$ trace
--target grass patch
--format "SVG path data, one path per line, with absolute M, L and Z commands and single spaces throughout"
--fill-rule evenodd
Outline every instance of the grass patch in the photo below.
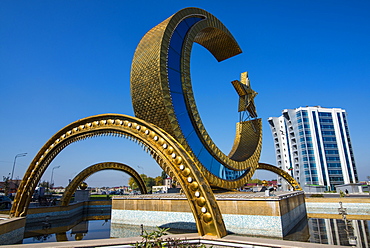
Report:
M 324 197 L 323 194 L 311 194 L 310 198 L 311 197 Z
M 90 199 L 93 199 L 91 200 L 96 199 L 101 199 L 99 200 L 106 199 L 111 199 L 111 196 L 113 195 L 90 195 Z

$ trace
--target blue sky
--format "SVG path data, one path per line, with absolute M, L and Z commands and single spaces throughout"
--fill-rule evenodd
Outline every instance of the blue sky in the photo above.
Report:
M 238 116 L 237 109 L 238 98 L 230 82 L 238 78 L 241 72 L 248 71 L 253 89 L 259 93 L 255 100 L 259 115 L 263 120 L 264 139 L 261 161 L 276 164 L 271 133 L 267 121 L 268 117 L 281 115 L 283 109 L 304 106 L 340 107 L 346 109 L 352 142 L 360 180 L 365 180 L 370 173 L 368 169 L 370 132 L 366 124 L 370 122 L 370 115 L 366 114 L 370 108 L 370 14 L 370 1 L 364 1 L 202 1 L 12 1 L 2 0 L 0 4 L 0 115 L 0 176 L 6 176 L 11 172 L 15 155 L 26 152 L 28 156 L 17 159 L 14 177 L 22 178 L 30 162 L 47 140 L 60 129 L 72 122 L 91 115 L 106 113 L 119 113 L 133 115 L 129 85 L 131 61 L 136 47 L 143 35 L 150 29 L 180 9 L 187 7 L 200 7 L 213 14 L 224 23 L 234 36 L 243 50 L 243 54 L 219 63 L 203 48 L 197 45 L 193 49 L 191 67 L 193 85 L 199 111 L 206 128 L 217 145 L 227 154 L 231 148 Z M 112 161 L 122 162 L 137 169 L 139 173 L 144 173 L 154 177 L 160 174 L 161 169 L 137 144 L 118 138 L 104 137 L 83 141 L 70 145 L 59 154 L 45 173 L 43 179 L 50 180 L 52 168 L 58 166 L 54 171 L 55 185 L 66 186 L 69 179 L 88 166 L 99 162 Z M 86 181 L 90 186 L 110 186 L 126 184 L 129 177 L 122 173 L 107 171 L 95 174 Z M 274 174 L 258 172 L 257 177 L 268 179 L 275 178 Z

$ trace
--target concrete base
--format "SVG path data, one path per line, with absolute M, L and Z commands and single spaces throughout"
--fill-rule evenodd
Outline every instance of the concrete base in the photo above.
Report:
M 89 201 L 90 195 L 90 191 L 88 190 L 76 190 L 75 195 L 75 200 L 73 201 L 78 202 L 82 202 Z
M 326 186 L 316 185 L 318 186 L 310 185 L 306 185 L 305 187 L 304 185 L 304 190 L 305 192 L 316 193 L 323 193 L 327 190 Z
M 258 193 L 232 192 L 234 193 L 218 194 L 216 196 L 227 230 L 232 233 L 239 234 L 258 236 L 282 238 L 286 235 L 303 219 L 307 218 L 304 196 L 303 192 L 277 192 L 277 196 L 265 196 L 264 192 Z M 168 227 L 176 229 L 190 230 L 197 231 L 193 215 L 185 196 L 178 194 L 157 194 L 153 195 L 115 196 L 112 200 L 112 207 L 111 224 L 124 224 Z
M 350 193 L 362 193 L 363 191 L 362 184 L 356 183 L 350 183 L 352 184 L 347 184 L 339 185 L 335 186 L 337 192 L 344 191 L 342 192 L 346 192 L 346 190 Z
M 25 217 L 9 218 L 9 216 L 7 215 L 0 215 L 0 245 L 8 245 L 20 242 L 23 240 L 25 227 L 26 219 Z

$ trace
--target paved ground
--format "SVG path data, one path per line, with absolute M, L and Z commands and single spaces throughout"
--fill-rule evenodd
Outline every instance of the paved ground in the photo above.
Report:
M 215 248 L 218 247 L 267 247 L 298 248 L 344 248 L 349 246 L 339 246 L 301 242 L 289 241 L 274 239 L 260 238 L 246 237 L 231 235 L 226 236 L 222 239 L 214 237 L 200 237 L 195 233 L 192 234 L 167 235 L 166 238 L 181 239 L 186 240 L 187 243 L 192 244 L 204 244 L 209 247 L 211 246 Z M 21 247 L 28 248 L 39 247 L 37 248 L 54 247 L 62 248 L 71 247 L 100 247 L 123 248 L 134 247 L 129 244 L 134 244 L 141 241 L 141 237 L 134 237 L 132 238 L 102 239 L 97 240 L 75 241 L 46 243 L 28 244 L 5 246 L 1 247 L 23 248 Z

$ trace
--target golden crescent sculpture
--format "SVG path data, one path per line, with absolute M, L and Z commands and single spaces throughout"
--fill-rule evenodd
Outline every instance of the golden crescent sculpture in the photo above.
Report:
M 201 9 L 195 8 L 186 8 L 178 12 L 153 28 L 142 38 L 135 52 L 131 70 L 131 94 L 135 115 L 162 128 L 178 140 L 193 157 L 197 158 L 198 166 L 207 177 L 211 185 L 224 188 L 238 188 L 249 180 L 257 167 L 260 156 L 262 139 L 261 120 L 257 119 L 237 123 L 237 131 L 232 152 L 227 156 L 215 145 L 206 131 L 198 113 L 191 86 L 190 69 L 190 56 L 193 43 L 195 42 L 201 45 L 211 52 L 217 60 L 221 61 L 241 53 L 239 46 L 229 31 L 219 20 L 209 13 Z
M 187 198 L 196 223 L 199 235 L 225 236 L 227 232 L 211 186 L 231 189 L 240 187 L 250 179 L 256 169 L 266 169 L 281 175 L 291 183 L 294 189 L 298 189 L 296 181 L 287 173 L 273 166 L 259 163 L 262 139 L 261 120 L 257 118 L 257 113 L 253 100 L 256 94 L 250 87 L 246 72 L 242 74 L 240 82 L 235 79 L 232 83 L 239 96 L 239 112 L 248 111 L 249 119 L 237 123 L 236 134 L 233 147 L 229 155 L 224 154 L 213 142 L 202 124 L 195 102 L 192 90 L 190 74 L 190 56 L 193 43 L 198 43 L 212 53 L 217 60 L 222 61 L 242 52 L 232 35 L 220 21 L 208 12 L 197 8 L 186 8 L 176 13 L 149 31 L 140 42 L 135 52 L 131 70 L 131 96 L 136 117 L 119 114 L 105 114 L 88 117 L 74 122 L 63 128 L 51 137 L 39 151 L 30 164 L 20 184 L 10 213 L 12 217 L 26 216 L 34 190 L 48 166 L 59 153 L 71 143 L 88 138 L 103 135 L 121 136 L 139 143 L 157 162 L 163 170 L 180 184 Z

